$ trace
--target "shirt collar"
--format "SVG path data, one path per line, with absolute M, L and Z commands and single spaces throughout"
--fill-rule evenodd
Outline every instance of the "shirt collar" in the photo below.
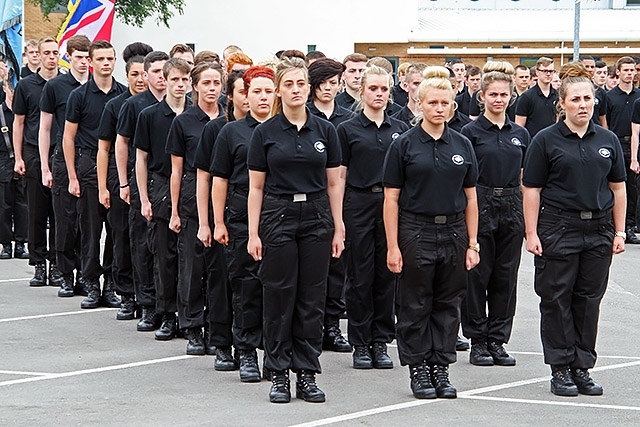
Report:
M 287 130 L 294 127 L 297 131 L 297 126 L 290 122 L 286 117 L 282 111 L 276 116 L 282 130 Z M 300 130 L 308 128 L 312 129 L 313 127 L 315 117 L 309 110 L 309 108 L 305 107 L 307 115 L 307 119 L 305 123 Z
M 481 114 L 477 119 L 478 122 L 482 128 L 486 130 L 490 130 L 493 126 L 494 127 L 498 128 L 498 126 L 486 118 L 484 114 Z M 512 127 L 513 123 L 507 115 L 505 119 L 504 125 L 503 125 L 502 129 L 509 129 Z
M 558 129 L 562 136 L 567 137 L 576 136 L 574 137 L 581 138 L 577 134 L 569 129 L 563 120 L 559 120 L 557 124 Z M 585 139 L 588 135 L 595 134 L 595 128 L 593 122 L 589 120 L 588 128 L 587 130 L 581 139 Z
M 362 110 L 358 116 L 361 123 L 363 127 L 367 127 L 371 125 L 377 126 L 374 121 L 370 120 L 364 113 Z M 384 115 L 384 119 L 380 127 L 385 126 L 391 126 L 390 119 L 387 113 L 385 111 Z
M 425 132 L 420 123 L 413 128 L 414 130 L 415 128 L 418 133 L 418 137 L 419 141 L 423 143 L 436 142 L 441 142 L 448 143 L 451 139 L 451 131 L 448 125 L 445 122 L 445 129 L 442 135 L 439 139 L 435 140 L 432 136 Z

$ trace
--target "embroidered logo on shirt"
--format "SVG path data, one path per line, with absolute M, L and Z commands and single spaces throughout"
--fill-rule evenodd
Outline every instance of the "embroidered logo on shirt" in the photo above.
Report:
M 516 137 L 515 137 L 511 139 L 511 143 L 516 146 L 523 146 L 523 143 Z
M 325 146 L 323 142 L 319 141 L 318 141 L 314 143 L 314 148 L 315 148 L 317 152 L 322 153 L 325 151 Z
M 400 136 L 400 134 L 396 132 L 397 133 L 393 133 L 391 137 L 392 139 L 392 141 L 396 139 Z
M 453 155 L 452 158 L 453 163 L 457 165 L 462 165 L 464 162 L 464 158 L 460 155 Z
M 609 158 L 611 155 L 611 153 L 609 149 L 605 148 L 600 148 L 598 151 L 598 152 L 601 156 L 601 157 L 605 158 Z
M 594 99 L 594 105 L 597 105 L 595 106 L 599 105 L 600 101 L 597 97 Z

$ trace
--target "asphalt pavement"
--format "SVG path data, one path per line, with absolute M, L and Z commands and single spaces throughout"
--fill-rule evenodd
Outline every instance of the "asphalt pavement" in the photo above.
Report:
M 451 382 L 459 389 L 456 400 L 415 400 L 411 394 L 407 368 L 399 365 L 395 344 L 388 349 L 396 365 L 392 370 L 354 370 L 351 366 L 351 355 L 325 352 L 321 357 L 323 371 L 317 382 L 327 395 L 326 404 L 314 404 L 295 399 L 289 404 L 277 405 L 268 402 L 269 382 L 246 384 L 240 382 L 237 372 L 218 372 L 213 369 L 214 356 L 186 356 L 186 340 L 155 341 L 153 333 L 136 333 L 135 322 L 115 320 L 116 309 L 80 310 L 81 297 L 58 298 L 54 287 L 30 288 L 28 282 L 34 271 L 25 260 L 0 260 L 0 426 L 210 426 L 315 426 L 326 425 L 349 426 L 437 425 L 512 426 L 600 425 L 609 426 L 640 426 L 640 285 L 639 274 L 640 250 L 639 246 L 627 246 L 627 252 L 614 258 L 608 290 L 602 303 L 597 350 L 599 357 L 592 375 L 604 388 L 604 396 L 556 397 L 549 392 L 549 369 L 543 362 L 539 332 L 538 299 L 533 290 L 533 260 L 531 255 L 524 253 L 519 278 L 517 310 L 512 338 L 506 349 L 518 359 L 516 367 L 476 367 L 468 363 L 469 352 L 458 352 L 458 362 L 450 368 Z

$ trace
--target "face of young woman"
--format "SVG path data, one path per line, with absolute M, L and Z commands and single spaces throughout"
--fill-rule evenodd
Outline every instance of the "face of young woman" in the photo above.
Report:
M 495 81 L 489 84 L 488 84 L 486 89 L 481 96 L 484 101 L 486 111 L 494 115 L 504 114 L 509 104 L 511 97 L 510 87 L 508 82 L 500 81 Z
M 197 85 L 193 88 L 198 94 L 198 102 L 212 103 L 216 103 L 221 92 L 222 84 L 222 78 L 218 70 L 211 69 L 207 69 L 200 74 L 200 78 Z
M 327 103 L 332 102 L 337 94 L 339 87 L 339 75 L 336 75 L 320 83 L 314 94 L 316 99 L 322 102 Z
M 275 87 L 274 83 L 271 79 L 264 77 L 257 77 L 252 80 L 247 95 L 247 99 L 250 106 L 251 115 L 256 119 L 268 116 L 271 110 L 272 105 L 275 98 Z
M 309 85 L 306 77 L 303 71 L 299 69 L 293 69 L 284 74 L 278 87 L 276 90 L 276 95 L 281 98 L 283 106 L 293 108 L 305 105 L 310 91 Z
M 424 97 L 420 102 L 420 109 L 423 114 L 423 120 L 433 125 L 437 126 L 443 124 L 448 120 L 453 101 L 451 91 L 443 89 L 430 88 L 426 93 Z
M 365 106 L 374 110 L 385 109 L 388 102 L 390 90 L 390 81 L 388 76 L 384 75 L 368 75 L 362 88 L 362 98 Z
M 129 86 L 131 90 L 134 95 L 142 92 L 147 89 L 147 84 L 144 73 L 144 68 L 142 63 L 132 63 L 128 73 L 127 74 L 127 79 Z
M 567 87 L 566 93 L 564 98 L 559 100 L 561 107 L 566 111 L 566 121 L 575 127 L 579 127 L 587 125 L 592 116 L 594 107 L 594 96 L 593 85 L 588 82 L 573 83 Z
M 241 77 L 235 80 L 233 87 L 233 92 L 231 96 L 231 99 L 233 103 L 234 111 L 239 112 L 244 115 L 249 111 L 249 105 L 246 94 L 244 90 L 244 83 Z

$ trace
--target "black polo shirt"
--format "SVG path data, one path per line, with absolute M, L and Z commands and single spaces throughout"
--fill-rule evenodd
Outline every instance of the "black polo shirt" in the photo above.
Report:
M 363 189 L 382 184 L 382 168 L 387 151 L 393 141 L 410 128 L 407 124 L 399 120 L 392 118 L 385 114 L 384 120 L 379 127 L 362 112 L 355 117 L 338 126 L 337 130 L 342 152 L 342 165 L 348 167 L 347 186 Z
M 472 99 L 477 100 L 476 95 L 478 94 L 477 90 L 474 94 L 469 94 L 468 88 L 464 88 L 466 89 L 455 97 L 455 101 L 458 105 L 458 111 L 468 116 L 470 113 L 470 106 L 472 102 Z M 477 105 L 477 101 L 475 102 Z
M 337 104 L 344 108 L 351 110 L 353 110 L 353 109 L 357 103 L 356 99 L 354 99 L 346 90 L 342 92 L 338 94 L 337 94 L 334 100 Z
M 301 193 L 311 193 L 327 189 L 326 169 L 339 167 L 341 160 L 340 146 L 335 128 L 331 123 L 308 113 L 306 122 L 299 131 L 296 126 L 288 121 L 285 115 L 281 113 L 256 127 L 252 136 L 249 148 L 247 165 L 249 170 L 266 172 L 265 193 L 280 195 L 291 195 Z
M 4 101 L 0 104 L 1 111 L 2 110 L 0 114 L 4 114 L 4 121 L 8 129 L 7 134 L 12 148 L 11 149 L 13 153 L 13 140 L 12 136 L 13 122 L 14 116 L 12 110 L 8 107 Z M 8 155 L 8 150 L 4 136 L 0 134 L 0 153 L 7 153 L 4 155 Z M 10 172 L 11 177 L 9 178 L 13 178 L 13 168 Z
M 608 129 L 615 133 L 620 138 L 631 136 L 631 126 L 633 106 L 635 101 L 640 97 L 640 90 L 634 87 L 629 94 L 623 91 L 617 86 L 606 93 L 607 101 L 607 121 Z
M 166 140 L 166 153 L 185 158 L 183 167 L 185 171 L 195 172 L 195 168 L 193 167 L 197 146 L 205 126 L 210 120 L 209 116 L 196 104 L 186 110 L 174 120 Z M 222 105 L 218 102 L 219 112 L 220 116 L 224 116 L 225 112 Z
M 63 136 L 66 110 L 66 106 L 70 93 L 76 88 L 82 85 L 70 72 L 59 75 L 45 83 L 40 99 L 40 110 L 53 115 L 53 121 L 51 131 L 50 146 L 54 146 L 62 141 Z
M 415 116 L 408 106 L 404 106 L 401 110 L 392 116 L 394 118 L 403 122 L 409 126 L 409 127 L 413 127 L 414 125 L 413 121 L 415 118 Z
M 481 89 L 472 94 L 472 99 L 476 99 L 476 102 L 471 102 L 469 105 L 469 116 L 478 117 L 482 113 L 481 104 L 479 96 Z M 519 96 L 515 90 L 512 95 L 512 99 L 509 105 L 506 110 L 507 116 L 513 121 L 515 121 L 516 110 L 516 106 Z
M 553 124 L 556 122 L 556 106 L 558 95 L 557 91 L 551 87 L 548 97 L 543 94 L 538 84 L 536 84 L 521 95 L 518 100 L 516 110 L 516 115 L 526 117 L 526 122 L 525 127 L 529 132 L 532 137 L 544 128 Z
M 243 119 L 230 123 L 223 127 L 219 134 L 215 144 L 212 162 L 212 167 L 210 171 L 212 175 L 229 180 L 229 185 L 245 194 L 249 192 L 249 179 L 247 165 L 247 156 L 252 134 L 255 129 L 260 123 L 249 114 Z
M 47 81 L 39 74 L 35 73 L 19 81 L 15 89 L 13 102 L 12 106 L 14 114 L 25 116 L 24 127 L 23 143 L 38 147 L 38 138 L 40 119 L 40 99 L 44 86 Z M 52 123 L 52 132 L 57 132 L 57 127 Z
M 101 116 L 98 134 L 99 139 L 114 142 L 117 136 L 117 130 L 118 116 L 121 108 L 125 101 L 133 96 L 129 88 L 116 97 L 107 102 Z M 111 149 L 113 150 L 114 146 L 112 143 Z
M 495 188 L 511 188 L 520 186 L 520 176 L 526 150 L 531 140 L 527 130 L 511 121 L 508 116 L 502 128 L 494 124 L 481 114 L 478 119 L 464 126 L 461 133 L 470 140 L 474 149 L 478 163 L 479 174 L 478 185 Z
M 478 167 L 473 148 L 469 140 L 459 133 L 452 130 L 447 126 L 441 138 L 435 140 L 418 125 L 400 136 L 391 144 L 385 160 L 383 172 L 383 183 L 385 187 L 401 189 L 399 201 L 400 209 L 417 214 L 430 216 L 451 215 L 465 211 L 467 199 L 463 188 L 475 187 L 478 176 Z
M 460 132 L 464 126 L 473 121 L 469 117 L 463 114 L 456 110 L 453 117 L 449 120 L 447 124 L 449 128 L 455 130 L 456 132 Z
M 108 93 L 104 93 L 96 84 L 93 78 L 90 78 L 88 82 L 72 91 L 67 102 L 65 120 L 74 123 L 78 124 L 78 128 L 75 140 L 75 146 L 82 149 L 97 150 L 98 146 L 98 128 L 100 118 L 107 102 L 119 95 L 127 89 L 125 86 L 119 83 L 112 77 L 112 86 Z
M 148 90 L 131 97 L 124 102 L 118 114 L 118 117 L 116 130 L 117 134 L 130 139 L 130 140 L 134 138 L 138 116 L 142 110 L 149 106 L 154 105 L 160 101 L 154 96 L 150 90 Z
M 614 197 L 608 182 L 624 182 L 627 176 L 621 144 L 614 133 L 592 123 L 582 138 L 568 129 L 564 122 L 560 121 L 555 125 L 544 130 L 534 137 L 526 152 L 523 176 L 523 186 L 541 188 L 541 204 L 565 210 L 578 211 L 587 210 L 594 211 L 612 208 L 614 203 Z
M 325 114 L 316 107 L 314 103 L 310 100 L 307 104 L 307 107 L 310 113 L 316 116 L 329 121 L 336 127 L 340 124 L 348 120 L 354 116 L 354 112 L 339 105 L 337 103 L 334 98 L 334 109 L 331 115 L 328 119 Z
M 20 74 L 21 79 L 23 79 L 31 75 L 36 74 L 27 66 L 23 66 Z
M 408 92 L 403 89 L 399 83 L 391 87 L 391 93 L 394 104 L 395 103 L 402 107 L 406 106 L 408 102 Z
M 136 148 L 148 153 L 147 162 L 147 168 L 149 172 L 157 173 L 165 177 L 170 178 L 172 169 L 171 162 L 171 157 L 165 150 L 165 143 L 176 114 L 164 100 L 142 110 L 138 117 L 136 130 L 133 143 Z
M 227 124 L 226 115 L 222 115 L 217 118 L 208 122 L 204 127 L 200 138 L 197 144 L 196 153 L 194 158 L 194 162 L 192 166 L 196 169 L 200 169 L 209 172 L 212 166 L 214 146 L 218 135 L 221 129 Z M 232 115 L 232 120 L 234 119 Z
M 600 118 L 600 116 L 606 116 L 607 110 L 607 102 L 606 91 L 599 87 L 594 84 L 595 93 L 594 104 L 594 112 L 592 117 L 592 121 L 598 125 L 602 125 Z

